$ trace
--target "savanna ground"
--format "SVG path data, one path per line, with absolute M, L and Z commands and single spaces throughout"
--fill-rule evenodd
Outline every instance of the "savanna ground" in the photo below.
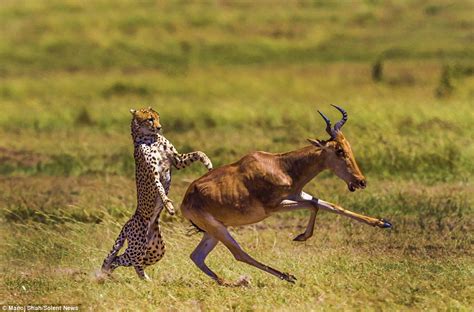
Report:
M 387 1 L 237 2 L 231 1 L 158 3 L 153 1 L 7 1 L 0 2 L 0 235 L 0 304 L 80 303 L 83 309 L 102 310 L 353 310 L 472 310 L 474 303 L 473 227 L 474 87 L 473 1 Z M 299 280 L 293 285 L 235 261 L 221 245 L 209 256 L 208 265 L 227 279 L 251 276 L 250 288 L 226 288 L 218 286 L 195 267 L 188 258 L 201 236 L 187 236 L 188 223 L 180 217 L 161 216 L 168 253 L 162 261 L 146 270 L 154 282 L 140 282 L 131 268 L 117 268 L 113 279 L 100 284 L 93 278 L 123 224 L 135 209 L 134 165 L 129 127 L 129 109 L 151 105 L 160 112 L 165 134 L 181 152 L 203 150 L 217 166 L 231 162 L 253 150 L 280 152 L 305 146 L 307 137 L 326 138 L 324 123 L 314 110 L 321 109 L 334 120 L 340 116 L 328 104 L 341 104 L 350 114 L 344 131 L 369 182 L 367 190 L 349 193 L 344 183 L 328 172 L 321 175 L 307 186 L 306 191 L 360 213 L 392 220 L 393 230 L 378 229 L 320 211 L 314 237 L 303 244 L 291 240 L 302 231 L 310 214 L 303 212 L 277 215 L 257 225 L 233 229 L 237 241 L 258 260 L 294 274 Z M 189 182 L 204 173 L 201 164 L 175 173 L 170 196 L 178 206 Z

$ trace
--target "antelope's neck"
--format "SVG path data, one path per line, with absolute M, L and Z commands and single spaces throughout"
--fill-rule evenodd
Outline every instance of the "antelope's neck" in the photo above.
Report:
M 293 151 L 280 155 L 280 160 L 288 175 L 292 178 L 295 188 L 299 190 L 317 175 L 326 168 L 324 155 L 321 149 L 312 146 L 308 146 L 301 149 Z

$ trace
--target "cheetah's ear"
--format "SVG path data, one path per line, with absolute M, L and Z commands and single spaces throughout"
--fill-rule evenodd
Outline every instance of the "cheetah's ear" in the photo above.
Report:
M 153 110 L 151 106 L 148 106 L 148 110 L 150 111 L 154 111 Z
M 135 109 L 130 109 L 130 113 L 133 115 L 135 115 L 136 111 Z

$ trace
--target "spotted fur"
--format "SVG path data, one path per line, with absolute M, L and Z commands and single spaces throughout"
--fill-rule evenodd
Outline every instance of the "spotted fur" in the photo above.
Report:
M 172 202 L 167 195 L 169 191 L 171 182 L 171 172 L 172 166 L 178 170 L 188 166 L 197 160 L 201 161 L 208 170 L 212 170 L 212 163 L 204 153 L 199 151 L 183 154 L 178 153 L 174 146 L 160 133 L 161 127 L 158 114 L 152 108 L 137 110 L 130 110 L 133 116 L 131 124 L 131 132 L 134 144 L 134 155 L 136 166 L 137 208 L 134 214 L 122 229 L 111 251 L 104 261 L 102 267 L 102 271 L 109 274 L 119 266 L 133 266 L 140 278 L 149 279 L 145 273 L 144 268 L 157 262 L 162 258 L 165 252 L 165 245 L 161 235 L 159 224 L 159 216 L 164 207 L 171 214 L 175 213 Z M 118 256 L 117 254 L 127 240 L 128 246 L 124 253 Z

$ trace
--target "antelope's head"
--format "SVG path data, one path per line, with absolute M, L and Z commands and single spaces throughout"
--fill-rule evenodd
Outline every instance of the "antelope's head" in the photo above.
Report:
M 330 135 L 330 139 L 325 141 L 319 140 L 308 139 L 309 142 L 317 147 L 321 148 L 325 154 L 325 160 L 326 166 L 340 178 L 346 182 L 349 190 L 353 192 L 358 188 L 364 189 L 366 186 L 366 180 L 358 166 L 349 143 L 341 132 L 342 127 L 348 119 L 347 113 L 340 107 L 333 105 L 336 109 L 340 111 L 342 115 L 342 119 L 336 123 L 333 128 L 329 119 L 322 113 L 318 111 L 327 124 L 326 131 Z
M 159 114 L 150 107 L 146 108 L 148 109 L 143 108 L 138 110 L 131 109 L 130 112 L 132 115 L 132 129 L 138 133 L 136 134 L 145 135 L 151 135 L 159 133 L 161 129 L 160 119 Z

